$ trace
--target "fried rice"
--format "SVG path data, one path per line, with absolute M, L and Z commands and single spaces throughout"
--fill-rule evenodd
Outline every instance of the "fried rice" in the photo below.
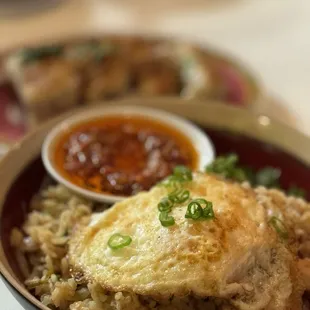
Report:
M 147 297 L 143 297 L 132 293 L 105 291 L 98 283 L 88 283 L 81 277 L 71 275 L 67 255 L 69 239 L 76 225 L 88 225 L 92 213 L 104 210 L 107 206 L 102 205 L 98 206 L 74 194 L 61 185 L 48 187 L 32 200 L 28 217 L 21 229 L 13 228 L 11 235 L 11 244 L 15 249 L 18 262 L 25 279 L 25 285 L 42 303 L 52 309 L 71 310 L 136 310 L 148 309 L 165 310 L 172 309 L 179 310 L 183 309 L 214 310 L 221 304 L 221 309 L 231 309 L 224 300 L 212 299 L 199 300 L 192 297 L 187 297 L 180 299 L 172 298 L 168 301 L 159 302 Z
M 74 194 L 62 185 L 50 186 L 33 199 L 30 206 L 30 212 L 25 222 L 21 228 L 13 228 L 11 235 L 11 244 L 15 249 L 17 259 L 24 277 L 26 287 L 45 305 L 52 309 L 71 310 L 138 310 L 142 309 L 171 310 L 196 310 L 235 309 L 227 305 L 224 300 L 211 298 L 199 299 L 189 296 L 182 298 L 171 298 L 165 301 L 159 301 L 148 297 L 126 292 L 113 292 L 105 290 L 97 283 L 88 282 L 84 279 L 82 274 L 72 276 L 68 262 L 68 243 L 76 225 L 87 225 L 91 218 L 92 213 L 104 210 L 108 206 L 95 204 Z M 306 236 L 310 236 L 309 229 L 310 210 L 307 203 L 303 199 L 288 198 L 278 190 L 270 190 L 260 187 L 255 190 L 262 203 L 268 204 L 270 199 L 287 201 L 285 207 L 292 213 L 287 215 L 297 229 L 296 233 L 302 241 L 300 247 L 301 252 L 305 257 L 310 253 L 309 240 Z M 290 208 L 290 204 L 294 204 L 294 208 Z

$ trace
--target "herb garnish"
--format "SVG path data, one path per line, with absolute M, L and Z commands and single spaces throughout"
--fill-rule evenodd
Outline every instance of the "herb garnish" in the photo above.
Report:
M 184 166 L 176 166 L 173 171 L 173 175 L 181 182 L 190 181 L 192 180 L 192 172 L 188 167 Z
M 44 46 L 36 48 L 29 48 L 25 49 L 21 52 L 22 54 L 22 60 L 23 64 L 25 64 L 36 61 L 39 59 L 55 56 L 57 56 L 61 55 L 63 51 L 63 46 L 53 45 L 51 46 Z
M 269 221 L 269 222 L 274 228 L 281 238 L 286 239 L 288 238 L 288 233 L 286 228 L 283 222 L 278 218 L 274 216 L 272 216 Z
M 305 190 L 294 185 L 292 185 L 288 190 L 288 195 L 294 196 L 297 197 L 304 198 L 306 196 L 306 192 Z
M 163 181 L 160 183 L 159 184 L 159 185 L 163 185 L 167 187 L 171 187 L 172 186 L 176 188 L 180 187 L 181 183 L 183 183 L 188 182 L 192 180 L 192 172 L 188 167 L 184 166 L 177 166 L 173 169 L 173 173 Z
M 201 216 L 202 218 L 203 210 L 200 204 L 195 201 L 193 201 L 189 203 L 186 214 L 185 213 L 185 218 L 189 218 L 195 220 L 199 219 Z
M 174 220 L 173 216 L 169 215 L 169 213 L 165 211 L 161 212 L 160 211 L 159 217 L 160 223 L 161 221 L 162 226 L 167 227 L 171 226 L 175 224 L 175 220 Z
M 116 233 L 111 236 L 108 241 L 108 246 L 112 249 L 114 250 L 122 248 L 127 246 L 132 242 L 132 238 L 130 236 L 122 235 L 118 233 Z
M 181 188 L 176 188 L 174 191 L 169 194 L 168 195 L 168 199 L 173 203 L 182 203 L 188 200 L 190 196 L 190 192 Z
M 168 187 L 173 187 L 172 191 L 158 203 L 158 209 L 160 212 L 159 219 L 163 227 L 168 227 L 174 225 L 175 223 L 173 216 L 169 215 L 175 205 L 183 203 L 190 200 L 190 191 L 183 188 L 184 183 L 193 180 L 192 172 L 190 169 L 184 166 L 178 166 L 173 169 L 173 174 L 167 178 L 164 182 L 160 183 Z M 205 220 L 214 218 L 213 203 L 202 198 L 198 198 L 190 201 L 187 207 L 187 211 L 184 218 L 189 218 L 195 220 L 201 219 Z
M 280 184 L 281 170 L 277 168 L 271 167 L 266 167 L 255 172 L 254 170 L 249 167 L 240 165 L 238 156 L 233 153 L 225 156 L 221 156 L 217 157 L 214 161 L 205 168 L 205 171 L 217 174 L 225 178 L 240 182 L 248 181 L 252 186 L 263 186 L 267 188 L 280 188 Z M 288 194 L 298 197 L 305 197 L 306 193 L 304 190 L 295 186 L 291 186 L 288 190 Z
M 161 212 L 170 212 L 174 204 L 168 197 L 164 197 L 159 203 L 158 206 L 158 210 Z
M 203 219 L 203 220 L 212 219 L 215 217 L 213 209 L 213 203 L 202 198 L 198 198 L 190 202 L 188 206 L 187 211 L 185 215 L 185 218 L 189 218 L 194 220 Z M 202 205 L 206 206 L 204 207 L 206 208 L 202 208 Z
M 167 227 L 174 225 L 175 223 L 174 217 L 168 214 L 172 211 L 173 206 L 177 204 L 183 203 L 190 198 L 190 192 L 182 187 L 185 183 L 190 181 L 193 179 L 192 175 L 192 171 L 188 167 L 182 166 L 176 166 L 173 170 L 173 174 L 167 178 L 162 182 L 160 184 L 173 189 L 166 197 L 162 198 L 158 205 L 158 209 L 160 212 L 159 217 L 160 223 L 161 221 L 162 226 Z
M 256 173 L 256 184 L 259 185 L 263 186 L 267 188 L 278 188 L 280 187 L 279 180 L 281 175 L 281 171 L 282 170 L 271 167 L 267 167 L 260 170 Z
M 220 175 L 225 178 L 232 179 L 240 182 L 248 180 L 247 179 L 247 175 L 245 170 L 241 167 L 237 165 L 238 161 L 238 156 L 235 154 L 229 154 L 226 156 L 220 156 L 216 158 L 213 162 L 206 167 L 206 172 L 211 172 Z

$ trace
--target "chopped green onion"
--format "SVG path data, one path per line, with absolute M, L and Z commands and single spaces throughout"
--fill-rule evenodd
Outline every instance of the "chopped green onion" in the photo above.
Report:
M 162 186 L 170 187 L 174 186 L 175 187 L 179 187 L 180 183 L 191 181 L 193 177 L 192 176 L 192 172 L 188 167 L 182 166 L 176 166 L 173 171 L 173 174 L 167 177 L 166 179 L 159 183 L 159 185 L 164 185 Z
M 247 166 L 243 166 L 238 163 L 239 159 L 236 154 L 232 153 L 225 156 L 221 156 L 217 157 L 214 161 L 205 168 L 205 171 L 219 175 L 225 178 L 240 182 L 248 181 L 252 186 L 256 186 L 260 185 L 269 188 L 280 188 L 280 184 L 281 170 L 273 167 L 266 167 L 255 172 L 253 169 Z M 291 186 L 287 192 L 290 195 L 298 197 L 305 197 L 307 192 L 303 189 L 295 186 Z
M 233 179 L 239 182 L 244 182 L 249 180 L 247 173 L 247 171 L 243 168 L 237 168 L 237 166 L 234 170 L 234 171 L 231 172 L 232 178 Z
M 232 178 L 233 172 L 236 167 L 236 165 L 238 161 L 238 156 L 235 154 L 229 154 L 226 156 L 220 156 L 216 158 L 213 162 L 206 167 L 206 172 L 210 172 L 218 174 L 225 178 Z
M 191 201 L 193 202 L 189 203 L 186 214 L 185 213 L 185 218 L 190 218 L 194 220 L 196 220 L 202 217 L 203 213 L 203 210 L 199 202 L 195 201 Z
M 196 220 L 201 218 L 202 219 L 211 219 L 215 217 L 213 209 L 213 203 L 202 198 L 198 198 L 189 203 L 186 214 L 185 213 L 185 218 L 190 218 Z M 202 208 L 202 205 L 206 206 L 204 207 L 206 208 Z
M 296 186 L 291 186 L 288 190 L 288 194 L 292 196 L 303 198 L 307 197 L 306 196 L 306 191 L 303 189 Z
M 244 167 L 238 166 L 238 163 L 239 159 L 237 155 L 233 153 L 231 154 L 226 155 L 228 156 L 221 156 L 217 157 L 214 161 L 205 168 L 205 171 L 217 174 L 225 178 L 231 179 L 240 182 L 249 181 L 251 182 L 253 178 L 253 172 L 251 169 Z
M 165 197 L 159 202 L 158 206 L 158 210 L 161 212 L 170 212 L 173 206 L 173 202 L 167 197 Z
M 202 198 L 198 198 L 198 199 L 193 200 L 197 202 L 201 205 L 205 205 L 205 208 L 203 208 L 203 218 L 210 219 L 214 218 L 215 217 L 213 209 L 213 203 Z
M 127 246 L 132 242 L 132 238 L 130 236 L 122 235 L 118 233 L 116 233 L 109 238 L 108 242 L 108 246 L 112 249 L 114 250 L 122 248 Z
M 192 179 L 192 172 L 188 167 L 184 166 L 176 166 L 173 171 L 173 175 L 178 179 L 181 181 L 191 181 Z
M 45 58 L 47 57 L 56 56 L 60 55 L 63 51 L 63 47 L 61 46 L 54 45 L 50 46 L 44 46 L 36 48 L 30 48 L 22 50 L 22 60 L 23 64 L 33 62 L 39 59 Z
M 276 187 L 276 188 L 279 187 L 279 179 L 281 175 L 281 170 L 271 167 L 265 167 L 257 172 L 256 177 L 256 184 L 259 185 L 263 186 L 267 188 Z
M 189 199 L 190 195 L 190 192 L 187 190 L 183 190 L 182 188 L 178 189 L 176 188 L 175 190 L 168 195 L 169 200 L 174 203 L 182 203 Z
M 181 188 L 176 187 L 172 192 L 168 194 L 168 197 L 170 201 L 174 202 L 178 202 L 176 201 L 177 199 L 176 197 L 182 193 L 183 191 L 183 189 Z
M 238 182 L 242 182 L 246 181 L 250 183 L 251 185 L 255 185 L 256 183 L 256 175 L 255 171 L 251 168 L 246 166 L 242 167 L 239 168 L 244 172 L 245 178 L 241 180 L 236 178 L 236 179 Z
M 273 226 L 276 231 L 283 239 L 287 239 L 288 237 L 288 233 L 286 228 L 283 222 L 278 218 L 274 216 L 270 218 L 269 223 Z
M 171 226 L 175 224 L 175 220 L 174 220 L 173 216 L 169 215 L 168 212 L 164 212 L 166 211 L 159 213 L 159 219 L 162 225 L 162 226 L 167 227 Z
M 179 181 L 175 176 L 171 175 L 169 176 L 161 182 L 160 181 L 159 185 L 162 185 L 166 187 L 177 187 L 179 182 Z

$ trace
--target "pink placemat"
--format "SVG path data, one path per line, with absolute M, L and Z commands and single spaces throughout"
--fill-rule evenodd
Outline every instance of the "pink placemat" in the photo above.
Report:
M 10 146 L 11 145 L 23 137 L 26 132 L 25 120 L 25 116 L 23 115 L 23 111 L 21 107 L 18 103 L 13 91 L 9 85 L 3 84 L 5 85 L 0 85 L 0 156 L 6 153 Z

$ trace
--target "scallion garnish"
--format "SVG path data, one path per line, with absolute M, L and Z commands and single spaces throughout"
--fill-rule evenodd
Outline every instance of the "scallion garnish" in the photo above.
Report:
M 281 170 L 277 168 L 271 167 L 265 167 L 256 171 L 253 169 L 247 166 L 240 165 L 238 155 L 233 153 L 225 156 L 221 156 L 217 157 L 214 161 L 205 168 L 205 171 L 208 172 L 214 173 L 228 179 L 234 180 L 238 182 L 242 182 L 247 181 L 253 186 L 263 186 L 267 188 L 280 188 L 280 184 Z M 306 195 L 306 191 L 293 185 L 291 185 L 287 191 L 288 195 L 304 198 Z
M 190 191 L 186 190 L 181 187 L 180 188 L 177 180 L 176 183 L 172 183 L 174 184 L 175 188 L 172 192 L 168 194 L 168 196 L 161 199 L 161 200 L 158 204 L 158 210 L 161 212 L 159 216 L 159 219 L 161 223 L 164 227 L 168 227 L 173 225 L 176 223 L 175 222 L 174 218 L 170 215 L 167 213 L 171 212 L 173 206 L 176 204 L 182 203 L 188 200 L 190 196 Z M 188 179 L 188 176 L 183 178 L 183 177 L 172 175 L 172 177 L 178 180 L 182 179 L 183 180 Z M 171 183 L 170 182 L 169 186 L 173 185 Z M 171 178 L 170 181 L 171 182 Z
M 193 201 L 189 203 L 186 214 L 185 213 L 185 218 L 190 218 L 194 220 L 196 220 L 202 217 L 203 213 L 203 210 L 200 204 L 196 201 Z
M 59 56 L 63 51 L 63 47 L 61 46 L 56 45 L 53 45 L 49 46 L 44 46 L 36 48 L 30 48 L 22 50 L 22 61 L 24 64 L 36 61 L 36 60 L 49 57 L 55 56 Z
M 283 221 L 278 218 L 274 216 L 270 218 L 269 222 L 280 236 L 284 239 L 287 239 L 288 237 L 288 233 L 286 228 L 283 222 Z
M 114 250 L 122 248 L 127 246 L 132 242 L 132 238 L 130 236 L 122 235 L 118 233 L 116 233 L 109 238 L 108 242 L 108 246 L 112 249 Z
M 167 197 L 165 197 L 159 202 L 158 206 L 158 210 L 161 212 L 170 212 L 173 206 L 173 202 Z
M 289 195 L 301 198 L 305 198 L 306 196 L 306 191 L 301 188 L 298 187 L 294 185 L 292 185 L 288 190 L 288 195 Z
M 182 203 L 189 199 L 190 195 L 190 192 L 181 188 L 176 188 L 175 190 L 168 195 L 168 198 L 171 202 L 176 203 Z
M 240 182 L 248 180 L 247 179 L 247 174 L 245 170 L 237 165 L 239 160 L 237 155 L 233 153 L 231 154 L 226 155 L 228 156 L 220 156 L 216 158 L 213 162 L 206 167 L 206 172 L 211 172 L 223 176 L 221 177 L 232 179 Z
M 176 166 L 173 171 L 173 175 L 178 179 L 181 181 L 191 181 L 192 179 L 192 172 L 188 167 L 184 166 Z
M 192 172 L 188 167 L 184 166 L 176 166 L 173 171 L 173 174 L 166 178 L 163 182 L 162 182 L 158 184 L 163 185 L 167 187 L 173 187 L 171 186 L 178 187 L 179 187 L 179 184 L 182 183 L 187 182 L 192 180 Z
M 166 179 L 161 184 L 167 187 L 174 187 L 174 190 L 168 194 L 168 197 L 163 198 L 158 205 L 158 209 L 161 213 L 159 215 L 159 219 L 162 225 L 166 227 L 174 225 L 175 223 L 173 216 L 169 215 L 169 211 L 170 213 L 174 205 L 183 203 L 190 199 L 190 191 L 183 188 L 185 182 L 192 181 L 193 177 L 192 172 L 188 167 L 182 166 L 176 166 L 173 171 L 173 174 Z M 185 217 L 195 220 L 202 219 L 206 220 L 214 218 L 214 214 L 212 202 L 206 200 L 202 198 L 199 198 L 192 201 L 188 204 L 187 211 Z M 232 163 L 236 160 L 232 158 Z
M 203 209 L 203 218 L 210 219 L 214 218 L 215 216 L 214 217 L 213 203 L 202 198 L 200 198 L 193 200 L 199 203 L 201 204 L 199 205 L 206 206 Z
M 159 213 L 159 219 L 162 225 L 162 226 L 167 227 L 171 226 L 175 224 L 175 220 L 174 220 L 173 216 L 169 215 L 168 212 L 164 212 L 166 211 Z
M 213 209 L 213 203 L 202 198 L 198 198 L 190 202 L 188 206 L 187 211 L 185 215 L 185 218 L 190 218 L 194 220 L 201 219 L 211 219 L 215 217 Z M 205 206 L 204 208 L 201 206 Z
M 256 184 L 259 185 L 263 186 L 267 188 L 276 188 L 280 187 L 279 185 L 279 181 L 281 174 L 281 170 L 276 168 L 270 167 L 265 167 L 257 172 L 256 177 Z

